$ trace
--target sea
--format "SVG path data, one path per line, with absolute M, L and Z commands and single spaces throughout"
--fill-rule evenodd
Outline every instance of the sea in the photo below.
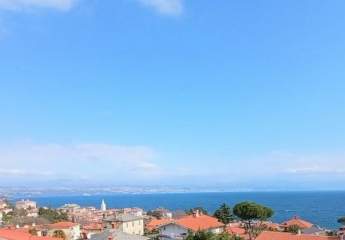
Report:
M 163 207 L 172 210 L 184 210 L 196 207 L 204 207 L 209 213 L 213 213 L 223 202 L 233 206 L 237 203 L 244 201 L 253 201 L 269 207 L 273 209 L 275 213 L 272 219 L 275 222 L 280 222 L 298 216 L 322 227 L 329 229 L 337 229 L 339 225 L 336 220 L 341 216 L 345 216 L 345 191 L 324 191 L 320 192 L 223 192 L 201 193 L 166 193 L 144 194 L 118 194 L 94 195 L 90 196 L 86 195 L 74 196 L 54 196 L 38 197 L 30 198 L 38 202 L 38 206 L 45 206 L 57 208 L 66 203 L 75 203 L 84 206 L 90 206 L 99 207 L 103 198 L 109 208 L 140 207 L 147 211 L 159 207 Z

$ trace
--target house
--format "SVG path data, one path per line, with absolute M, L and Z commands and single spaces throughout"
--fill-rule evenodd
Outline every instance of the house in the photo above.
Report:
M 301 230 L 301 233 L 306 234 L 320 235 L 324 235 L 326 234 L 326 230 L 316 225 L 313 225 L 312 227 L 304 229 Z
M 171 218 L 173 217 L 173 213 L 167 209 L 163 208 L 158 208 L 154 210 L 148 212 L 147 214 L 153 216 L 157 218 Z
M 140 208 L 134 207 L 132 208 L 124 208 L 120 210 L 119 209 L 119 214 L 128 214 L 136 216 L 143 216 L 144 210 Z
M 100 233 L 94 234 L 92 235 L 90 239 L 93 240 L 148 240 L 149 238 L 143 236 L 130 234 L 120 231 L 122 230 L 114 229 L 108 229 Z
M 339 240 L 339 237 L 329 236 L 307 235 L 309 234 L 295 234 L 283 232 L 264 231 L 254 240 Z
M 345 226 L 342 226 L 337 233 L 338 237 L 339 235 L 340 240 L 345 240 Z
M 174 220 L 170 218 L 156 219 L 155 218 L 150 220 L 146 223 L 145 228 L 148 232 L 151 232 L 159 229 L 159 227 L 165 225 L 174 221 Z
M 137 235 L 144 235 L 144 220 L 143 216 L 139 216 L 130 214 L 119 214 L 121 215 L 117 215 L 106 218 L 103 221 L 106 229 L 117 229 L 125 233 Z
M 29 200 L 19 200 L 21 201 L 17 201 L 15 205 L 15 208 L 19 210 L 25 210 L 26 212 L 26 216 L 31 217 L 37 217 L 38 215 L 38 210 L 36 202 Z
M 19 200 L 21 201 L 17 201 L 15 205 L 16 209 L 22 209 L 26 210 L 31 209 L 36 209 L 37 207 L 37 206 L 36 202 L 28 200 Z
M 61 207 L 57 209 L 65 213 L 72 213 L 80 209 L 81 209 L 80 205 L 76 204 L 65 204 Z
M 243 226 L 239 223 L 229 223 L 225 228 L 225 232 L 226 232 L 231 235 L 244 238 L 245 239 L 249 238 L 248 237 L 248 233 L 247 235 L 246 231 Z
M 291 219 L 282 223 L 281 225 L 283 228 L 283 230 L 288 231 L 290 227 L 295 226 L 297 226 L 301 231 L 301 233 L 306 234 L 321 235 L 325 235 L 326 230 L 314 224 L 313 224 L 296 216 Z
M 169 239 L 183 239 L 187 236 L 190 231 L 194 232 L 201 231 L 208 231 L 216 234 L 223 233 L 225 225 L 217 220 L 219 219 L 203 214 L 197 210 L 194 214 L 185 216 L 173 221 L 160 226 L 159 231 L 160 238 L 164 240 Z
M 90 224 L 84 225 L 82 228 L 81 235 L 82 233 L 82 239 L 90 239 L 92 235 L 99 233 L 101 233 L 103 231 L 103 227 L 101 223 L 92 223 Z
M 269 221 L 265 221 L 261 223 L 262 226 L 265 230 L 270 231 L 284 231 L 284 227 L 281 224 L 275 223 Z
M 8 229 L 2 228 L 4 229 L 0 229 L 0 239 L 3 240 L 60 240 L 62 239 L 52 237 L 44 236 L 34 236 L 32 235 L 28 232 L 22 229 Z
M 49 236 L 53 236 L 54 234 L 54 232 L 59 231 L 61 230 L 65 235 L 66 236 L 66 240 L 75 240 L 80 239 L 81 236 L 80 225 L 76 223 L 70 222 L 57 222 L 59 223 L 49 224 L 48 227 L 48 231 L 47 235 Z
M 306 229 L 311 228 L 314 224 L 311 223 L 296 216 L 291 219 L 282 223 L 282 226 L 286 229 L 284 230 L 288 230 L 289 227 L 293 226 L 297 226 L 301 229 Z

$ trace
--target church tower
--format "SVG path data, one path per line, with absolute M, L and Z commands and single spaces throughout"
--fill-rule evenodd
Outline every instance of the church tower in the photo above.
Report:
M 102 199 L 101 207 L 101 211 L 106 211 L 107 209 L 104 199 Z

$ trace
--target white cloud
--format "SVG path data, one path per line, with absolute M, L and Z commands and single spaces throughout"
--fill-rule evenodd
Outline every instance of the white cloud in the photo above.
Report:
M 155 11 L 161 14 L 166 15 L 171 15 L 176 16 L 182 14 L 183 10 L 183 1 L 185 0 L 138 0 L 138 1 L 146 6 L 153 8 Z
M 253 172 L 268 174 L 288 174 L 311 175 L 331 175 L 329 174 L 344 175 L 345 173 L 345 153 L 340 152 L 326 153 L 297 153 L 282 151 L 274 151 L 259 158 L 254 157 L 254 158 L 250 160 Z
M 14 177 L 16 176 L 20 177 L 24 176 L 35 177 L 44 176 L 54 178 L 62 177 L 77 178 L 81 178 L 86 177 L 90 179 L 100 180 L 112 178 L 116 181 L 116 178 L 122 178 L 126 179 L 135 178 L 143 178 L 160 173 L 160 169 L 153 161 L 157 155 L 153 149 L 145 146 L 129 146 L 106 144 L 72 144 L 68 145 L 60 144 L 16 144 L 0 146 L 0 176 Z
M 0 0 L 0 9 L 11 10 L 19 10 L 35 8 L 48 8 L 55 9 L 63 11 L 67 11 L 73 7 L 77 0 Z
M 49 171 L 37 171 L 33 170 L 17 169 L 6 169 L 0 168 L 0 175 L 5 176 L 21 176 L 25 177 L 36 176 L 49 176 L 53 175 L 53 173 Z

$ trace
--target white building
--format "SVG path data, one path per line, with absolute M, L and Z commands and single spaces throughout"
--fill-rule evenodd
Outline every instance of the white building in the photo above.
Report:
M 15 208 L 20 210 L 22 209 L 26 211 L 28 217 L 37 217 L 38 215 L 38 210 L 37 205 L 35 201 L 27 200 L 20 200 L 22 201 L 17 201 L 15 205 Z
M 195 214 L 189 215 L 168 223 L 162 225 L 158 227 L 160 239 L 165 240 L 169 240 L 174 239 L 178 240 L 183 239 L 187 236 L 189 232 L 196 232 L 200 230 L 203 231 L 208 231 L 217 234 L 223 233 L 225 225 L 213 217 L 199 213 L 199 210 Z
M 120 215 L 116 215 L 115 217 L 111 217 L 104 219 L 104 222 L 107 229 L 117 229 L 125 233 L 137 235 L 144 235 L 144 218 L 141 216 L 137 216 L 129 214 L 122 214 Z
M 0 209 L 4 209 L 8 207 L 7 204 L 6 199 L 2 198 L 0 198 Z
M 19 200 L 21 201 L 17 201 L 15 205 L 16 209 L 25 209 L 23 210 L 36 209 L 37 207 L 37 205 L 35 201 L 27 200 Z
M 94 234 L 92 235 L 90 239 L 93 240 L 110 240 L 108 239 L 115 240 L 149 240 L 149 238 L 142 236 L 125 233 L 119 230 L 113 229 L 108 229 L 100 233 Z
M 50 224 L 48 227 L 48 236 L 54 236 L 54 232 L 59 230 L 63 231 L 66 236 L 66 240 L 79 240 L 81 237 L 80 225 L 76 223 L 68 222 L 57 222 L 59 223 Z
M 61 210 L 63 212 L 68 213 L 72 213 L 80 209 L 81 208 L 80 205 L 76 204 L 72 204 L 68 203 L 70 204 L 65 204 L 61 207 L 58 209 Z

